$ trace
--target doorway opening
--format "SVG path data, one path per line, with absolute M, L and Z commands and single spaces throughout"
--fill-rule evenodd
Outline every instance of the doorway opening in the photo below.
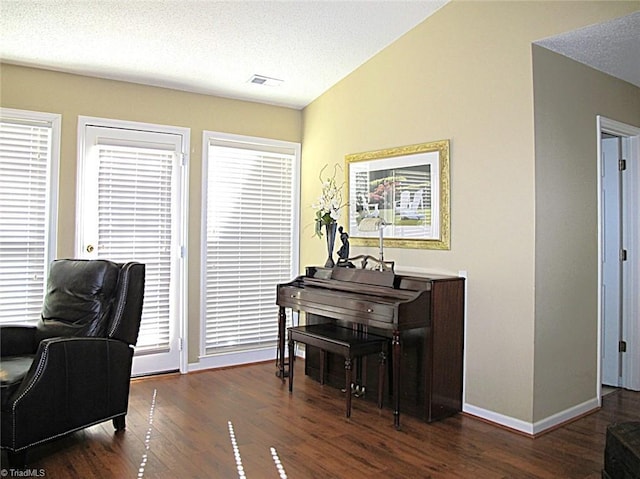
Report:
M 599 256 L 598 279 L 599 286 L 598 299 L 598 379 L 597 394 L 600 402 L 603 394 L 603 388 L 618 387 L 640 391 L 640 326 L 638 317 L 640 302 L 636 293 L 640 284 L 640 221 L 637 215 L 640 191 L 640 128 L 635 127 L 599 116 L 597 120 L 598 126 L 598 246 Z

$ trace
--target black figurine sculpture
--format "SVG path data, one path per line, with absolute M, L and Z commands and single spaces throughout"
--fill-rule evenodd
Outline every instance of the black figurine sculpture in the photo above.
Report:
M 344 230 L 342 226 L 339 226 L 338 230 L 340 234 L 340 238 L 342 245 L 338 251 L 338 259 L 337 266 L 341 267 L 354 268 L 355 266 L 348 260 L 350 248 L 349 243 L 349 237 L 348 233 Z

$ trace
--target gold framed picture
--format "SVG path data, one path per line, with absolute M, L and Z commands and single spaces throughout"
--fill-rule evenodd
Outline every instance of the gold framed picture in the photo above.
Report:
M 425 143 L 346 155 L 346 192 L 349 206 L 348 229 L 352 245 L 376 246 L 379 233 L 374 231 L 362 231 L 357 227 L 364 218 L 379 218 L 383 226 L 385 246 L 392 247 L 449 250 L 450 246 L 450 187 L 449 164 L 449 139 Z

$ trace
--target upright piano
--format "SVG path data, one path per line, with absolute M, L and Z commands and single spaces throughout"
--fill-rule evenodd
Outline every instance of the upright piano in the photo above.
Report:
M 453 276 L 435 276 L 425 277 L 399 274 L 389 271 L 336 267 L 332 268 L 308 267 L 305 274 L 288 283 L 277 285 L 277 304 L 279 308 L 278 358 L 276 362 L 276 375 L 284 379 L 288 372 L 285 367 L 286 308 L 304 312 L 306 325 L 333 322 L 342 327 L 361 328 L 367 332 L 388 337 L 392 346 L 385 384 L 391 386 L 385 393 L 385 404 L 393 404 L 394 424 L 399 427 L 400 410 L 429 422 L 449 416 L 461 410 L 462 402 L 463 351 L 464 343 L 464 278 Z M 344 362 L 337 358 L 327 358 L 328 383 L 338 386 L 344 382 Z M 305 352 L 305 373 L 319 380 L 319 352 L 308 345 Z M 377 364 L 363 365 L 362 373 L 368 388 L 377 388 Z

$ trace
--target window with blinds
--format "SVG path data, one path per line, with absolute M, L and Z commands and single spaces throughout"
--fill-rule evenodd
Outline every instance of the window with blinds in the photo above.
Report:
M 127 146 L 97 145 L 99 169 L 98 173 L 97 204 L 97 241 L 100 257 L 122 262 L 133 260 L 146 264 L 145 285 L 145 298 L 138 342 L 136 347 L 137 352 L 169 350 L 169 333 L 172 238 L 172 172 L 176 156 L 173 151 Z
M 0 323 L 35 321 L 40 317 L 48 266 L 55 253 L 55 228 L 57 201 L 57 176 L 59 156 L 60 115 L 1 108 L 0 113 L 0 265 Z
M 275 352 L 278 310 L 275 303 L 276 284 L 289 281 L 297 270 L 297 229 L 299 144 L 224 135 L 205 132 L 206 156 L 204 162 L 203 196 L 206 212 L 203 216 L 203 314 L 202 355 L 213 355 L 251 351 L 270 348 Z

